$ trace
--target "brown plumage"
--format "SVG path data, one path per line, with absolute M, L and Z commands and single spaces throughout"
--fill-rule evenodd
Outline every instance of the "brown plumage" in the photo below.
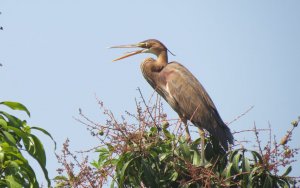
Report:
M 141 68 L 143 75 L 148 82 L 169 104 L 178 114 L 182 121 L 186 124 L 189 119 L 197 127 L 206 129 L 214 138 L 218 140 L 225 150 L 228 150 L 228 143 L 233 144 L 233 137 L 229 129 L 222 120 L 213 102 L 204 88 L 199 81 L 195 78 L 191 72 L 182 65 L 176 62 L 172 62 L 168 63 L 168 58 L 167 54 L 168 50 L 160 41 L 154 39 L 150 39 L 134 45 L 128 45 L 116 46 L 112 48 L 140 47 L 144 49 L 130 53 L 115 60 L 119 60 L 140 53 L 151 53 L 157 56 L 157 59 L 149 58 L 145 59 L 141 64 Z

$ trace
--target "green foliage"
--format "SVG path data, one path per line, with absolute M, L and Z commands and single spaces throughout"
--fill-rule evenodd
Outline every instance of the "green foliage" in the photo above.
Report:
M 37 127 L 31 127 L 27 124 L 25 120 L 21 120 L 18 118 L 4 111 L 0 111 L 0 187 L 10 187 L 14 188 L 23 187 L 39 187 L 39 185 L 34 171 L 29 164 L 27 159 L 23 155 L 21 151 L 25 151 L 37 161 L 42 169 L 49 186 L 51 185 L 50 180 L 48 176 L 48 172 L 46 168 L 46 156 L 45 151 L 43 145 L 37 136 L 31 133 L 33 129 L 38 130 L 42 132 L 47 135 L 54 141 L 51 135 L 45 130 L 41 128 Z M 20 110 L 26 112 L 29 117 L 30 113 L 26 107 L 20 103 L 8 101 L 0 102 L 0 105 L 4 105 L 14 110 Z
M 100 170 L 112 165 L 115 166 L 115 174 L 112 186 L 116 184 L 120 187 L 139 187 L 142 185 L 146 187 L 203 187 L 207 186 L 216 187 L 232 187 L 236 186 L 241 187 L 290 187 L 288 174 L 291 170 L 290 166 L 282 176 L 273 175 L 263 162 L 263 157 L 257 152 L 244 149 L 238 149 L 225 153 L 219 145 L 214 145 L 212 140 L 207 138 L 205 152 L 211 154 L 206 156 L 207 161 L 205 166 L 201 166 L 200 143 L 199 139 L 189 143 L 182 137 L 179 138 L 172 134 L 167 129 L 163 129 L 163 135 L 157 136 L 157 128 L 153 128 L 147 132 L 143 132 L 142 137 L 136 137 L 137 140 L 132 140 L 128 141 L 127 150 L 116 157 L 111 157 L 114 152 L 114 148 L 109 149 L 105 147 L 98 149 L 99 155 L 98 161 L 94 161 L 92 165 Z M 140 145 L 135 144 L 140 142 Z
M 205 139 L 205 147 L 201 148 L 200 138 L 193 137 L 192 141 L 186 138 L 184 129 L 180 129 L 181 122 L 173 119 L 167 121 L 167 115 L 163 113 L 162 105 L 159 100 L 152 106 L 147 105 L 143 99 L 146 109 L 142 108 L 137 101 L 137 114 L 126 113 L 136 121 L 129 123 L 123 115 L 121 122 L 116 120 L 112 112 L 103 107 L 103 103 L 99 100 L 98 103 L 103 110 L 104 115 L 108 117 L 105 124 L 94 122 L 80 112 L 82 119 L 76 119 L 85 125 L 90 132 L 101 144 L 96 150 L 88 150 L 98 152 L 98 159 L 89 163 L 86 156 L 83 162 L 79 162 L 78 157 L 69 150 L 69 139 L 65 143 L 61 155 L 57 157 L 63 168 L 58 169 L 59 174 L 56 178 L 57 187 L 101 187 L 110 182 L 112 187 L 181 187 L 185 188 L 204 187 L 241 187 L 246 188 L 255 187 L 272 188 L 281 187 L 285 188 L 297 183 L 298 177 L 289 177 L 292 167 L 290 166 L 299 150 L 290 147 L 289 142 L 292 136 L 292 132 L 300 120 L 295 123 L 285 136 L 287 141 L 282 144 L 270 139 L 263 149 L 259 140 L 257 127 L 249 131 L 255 134 L 258 151 L 247 150 L 240 142 L 227 152 L 222 148 L 218 142 L 207 134 Z M 200 153 L 203 148 L 205 155 L 204 164 Z M 271 130 L 269 130 L 270 137 L 271 139 Z

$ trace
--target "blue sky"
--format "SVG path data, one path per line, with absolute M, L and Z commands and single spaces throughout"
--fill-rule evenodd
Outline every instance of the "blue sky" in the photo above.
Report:
M 113 64 L 111 60 L 123 54 L 125 50 L 107 49 L 108 46 L 140 42 L 146 39 L 155 38 L 163 42 L 177 56 L 169 56 L 170 61 L 176 60 L 188 68 L 200 81 L 209 93 L 225 122 L 229 122 L 254 104 L 254 109 L 229 127 L 233 130 L 251 129 L 254 123 L 260 128 L 267 128 L 269 122 L 279 140 L 290 126 L 290 122 L 300 116 L 300 88 L 299 81 L 300 59 L 300 2 L 295 0 L 287 1 L 188 1 L 121 1 L 76 1 L 72 0 L 32 1 L 1 0 L 0 5 L 0 24 L 4 29 L 0 34 L 0 61 L 3 65 L 0 69 L 1 94 L 0 101 L 6 100 L 19 101 L 26 105 L 31 112 L 30 124 L 42 127 L 50 132 L 58 143 L 58 152 L 65 138 L 71 139 L 71 148 L 75 150 L 86 149 L 97 145 L 97 141 L 90 136 L 85 127 L 74 120 L 72 116 L 77 116 L 79 108 L 94 120 L 104 121 L 94 98 L 95 94 L 119 117 L 126 110 L 134 112 L 135 108 L 134 98 L 140 96 L 135 88 L 140 87 L 146 96 L 150 96 L 153 90 L 144 79 L 140 71 L 139 63 L 150 54 L 135 56 Z M 57 162 L 53 150 L 53 143 L 46 137 L 41 135 L 47 151 L 47 164 L 51 178 L 56 175 Z M 295 136 L 291 146 L 299 147 L 300 128 L 294 131 Z M 165 107 L 170 116 L 177 117 L 170 107 Z M 236 139 L 250 138 L 247 134 L 237 135 Z M 300 169 L 294 168 L 293 175 L 300 175 Z M 262 135 L 262 139 L 266 142 L 267 135 Z M 22 113 L 16 113 L 21 117 L 27 117 Z

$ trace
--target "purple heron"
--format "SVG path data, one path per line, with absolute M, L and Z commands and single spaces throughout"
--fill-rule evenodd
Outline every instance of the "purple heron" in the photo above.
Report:
M 213 102 L 202 85 L 190 71 L 178 62 L 168 62 L 168 51 L 171 53 L 164 44 L 157 40 L 153 39 L 151 39 L 135 44 L 114 46 L 110 48 L 141 48 L 141 49 L 127 54 L 112 61 L 117 61 L 141 53 L 151 53 L 158 57 L 156 59 L 150 58 L 146 58 L 140 65 L 143 75 L 147 81 L 157 93 L 161 95 L 167 102 L 178 114 L 180 118 L 186 127 L 187 139 L 190 139 L 187 123 L 188 120 L 201 130 L 201 145 L 202 147 L 201 152 L 203 161 L 204 159 L 204 134 L 203 129 L 207 130 L 213 138 L 218 140 L 225 150 L 228 150 L 228 143 L 233 145 L 233 137 L 230 130 L 221 118 Z

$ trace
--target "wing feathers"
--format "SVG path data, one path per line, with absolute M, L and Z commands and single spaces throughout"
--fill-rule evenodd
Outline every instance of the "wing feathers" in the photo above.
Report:
M 228 146 L 227 142 L 233 143 L 233 138 L 229 128 L 225 124 L 222 120 L 213 102 L 207 93 L 204 88 L 196 78 L 192 75 L 193 74 L 180 64 L 175 62 L 172 62 L 165 67 L 163 71 L 166 72 L 172 70 L 172 73 L 168 73 L 166 79 L 166 89 L 168 93 L 176 102 L 176 106 L 174 107 L 171 105 L 176 112 L 180 115 L 191 121 L 195 125 L 205 129 L 214 137 L 218 139 L 226 150 Z

